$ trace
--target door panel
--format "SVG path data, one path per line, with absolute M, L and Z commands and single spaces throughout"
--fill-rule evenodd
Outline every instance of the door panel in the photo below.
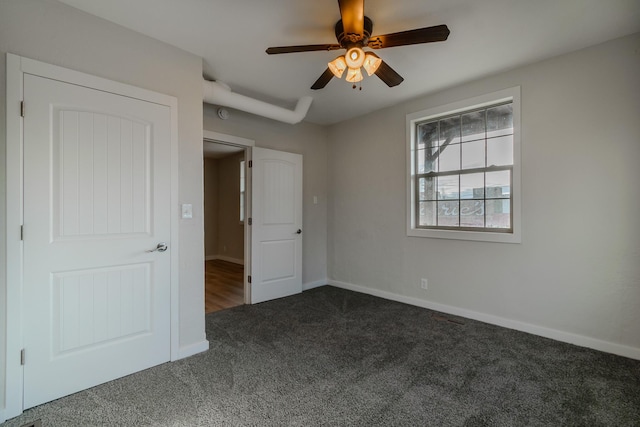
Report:
M 257 303 L 302 292 L 302 234 L 297 231 L 302 229 L 302 155 L 259 148 L 253 150 L 252 201 L 252 272 L 251 303 Z
M 24 343 L 26 355 L 24 370 L 24 409 L 168 361 L 170 357 L 170 273 L 169 252 L 146 252 L 162 242 L 170 243 L 170 107 L 31 75 L 24 75 L 24 97 L 28 110 L 24 120 Z

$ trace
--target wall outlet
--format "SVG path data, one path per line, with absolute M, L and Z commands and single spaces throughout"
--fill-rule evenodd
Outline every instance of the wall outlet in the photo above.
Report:
M 425 290 L 428 290 L 428 282 L 427 278 L 422 278 L 421 281 L 421 288 Z

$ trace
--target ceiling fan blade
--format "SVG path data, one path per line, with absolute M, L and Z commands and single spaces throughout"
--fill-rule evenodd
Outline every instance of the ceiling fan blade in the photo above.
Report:
M 345 36 L 356 35 L 360 38 L 363 36 L 364 30 L 364 0 L 338 0 L 344 32 Z
M 386 63 L 387 62 L 382 61 L 375 73 L 387 86 L 392 87 L 396 86 L 403 82 L 404 78 L 401 76 Z
M 298 52 L 321 51 L 327 51 L 334 50 L 343 48 L 337 44 L 319 44 L 317 45 L 303 45 L 295 46 L 273 47 L 269 47 L 266 51 L 267 54 L 275 54 L 294 53 Z
M 334 75 L 328 67 L 325 71 L 316 81 L 311 87 L 311 89 L 316 90 L 324 88 L 334 76 Z
M 383 35 L 371 37 L 368 43 L 368 47 L 376 49 L 433 42 L 443 41 L 447 39 L 450 33 L 449 28 L 445 25 L 440 25 L 429 27 L 405 31 Z

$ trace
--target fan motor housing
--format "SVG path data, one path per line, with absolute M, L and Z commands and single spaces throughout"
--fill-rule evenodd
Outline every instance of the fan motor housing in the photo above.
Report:
M 336 38 L 338 42 L 343 48 L 347 49 L 351 47 L 356 46 L 362 47 L 367 45 L 368 41 L 372 34 L 373 24 L 372 20 L 368 17 L 364 15 L 364 24 L 363 35 L 355 34 L 345 34 L 342 20 L 338 21 L 335 26 L 335 32 Z

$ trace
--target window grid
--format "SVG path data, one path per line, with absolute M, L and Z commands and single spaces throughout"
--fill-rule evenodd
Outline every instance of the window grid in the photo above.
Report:
M 511 233 L 513 225 L 513 157 L 509 165 L 489 165 L 489 142 L 507 136 L 511 137 L 511 150 L 513 150 L 513 127 L 510 128 L 510 132 L 489 136 L 489 128 L 488 111 L 504 105 L 511 105 L 513 101 L 508 101 L 437 117 L 424 121 L 415 123 L 417 139 L 414 143 L 414 148 L 418 154 L 415 158 L 416 181 L 415 190 L 415 204 L 417 223 L 415 228 L 498 232 Z M 509 211 L 509 220 L 508 227 L 487 227 L 487 217 L 488 203 L 498 201 L 508 201 Z M 509 197 L 490 197 L 487 190 L 494 187 L 487 187 L 487 173 L 508 171 L 509 178 L 508 182 L 509 192 Z M 463 169 L 463 149 L 467 143 L 483 141 L 484 167 L 480 167 Z M 463 202 L 480 201 L 482 209 L 482 226 L 464 226 L 462 218 L 463 208 Z M 473 190 L 471 199 L 462 197 L 462 177 L 466 175 L 482 173 L 482 197 L 476 197 Z M 481 138 L 472 138 L 474 134 L 464 135 L 463 117 L 482 111 L 482 123 L 484 130 Z M 440 190 L 440 177 L 451 177 L 457 175 L 457 197 L 449 199 L 441 198 Z M 456 147 L 458 152 L 458 168 L 441 171 L 440 155 L 451 146 Z M 440 207 L 452 202 L 457 204 L 456 225 L 446 224 L 441 224 L 440 213 Z M 435 225 L 424 225 L 420 223 L 422 203 L 430 203 L 436 207 L 432 214 L 435 218 Z M 420 127 L 435 122 L 437 129 L 437 137 L 429 141 L 421 141 L 420 132 Z M 451 136 L 443 133 L 442 124 L 453 118 L 457 118 L 457 134 L 452 138 L 456 142 L 447 141 Z M 435 149 L 439 150 L 436 159 L 427 159 L 429 151 Z M 420 151 L 424 157 L 424 169 L 431 171 L 420 173 Z M 431 189 L 432 195 L 426 194 L 426 181 L 432 179 Z M 425 197 L 421 197 L 421 190 L 423 181 Z

